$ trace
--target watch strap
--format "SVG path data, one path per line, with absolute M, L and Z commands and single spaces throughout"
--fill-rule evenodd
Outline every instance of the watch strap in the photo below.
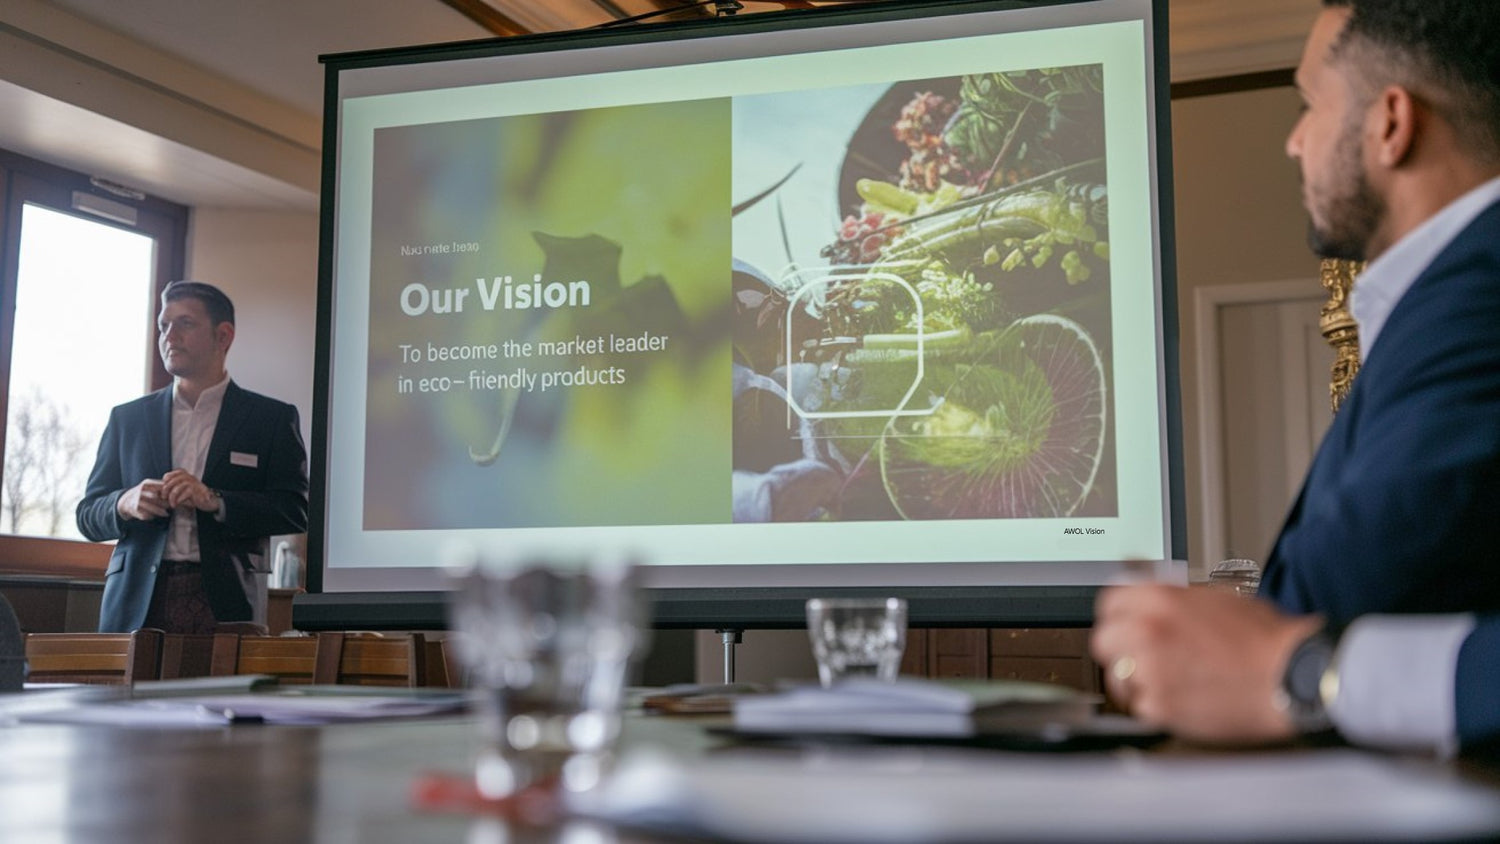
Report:
M 1302 733 L 1313 733 L 1326 731 L 1332 728 L 1327 704 L 1337 692 L 1336 655 L 1339 631 L 1325 626 L 1303 639 L 1293 650 L 1287 659 L 1280 686 L 1273 701 L 1277 708 L 1286 712 L 1297 730 Z

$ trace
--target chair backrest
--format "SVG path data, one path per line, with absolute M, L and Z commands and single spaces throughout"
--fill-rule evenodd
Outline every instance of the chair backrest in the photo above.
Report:
M 431 687 L 462 688 L 467 685 L 467 673 L 456 651 L 455 644 L 451 632 L 425 636 L 426 685 Z
M 428 649 L 424 636 L 419 633 L 391 635 L 347 635 L 336 632 L 319 633 L 321 643 L 319 666 L 324 671 L 315 682 L 361 685 L 404 687 L 426 686 L 429 681 L 427 666 Z
M 140 680 L 153 680 L 158 678 L 163 635 L 161 630 L 143 629 L 128 633 L 31 633 L 25 637 L 25 652 L 29 667 L 28 682 L 43 683 L 128 684 Z
M 325 631 L 312 636 L 238 636 L 220 633 L 213 636 L 210 674 L 217 676 L 236 674 L 261 674 L 274 676 L 283 684 L 344 684 L 407 687 L 422 686 L 428 684 L 425 640 L 421 634 L 382 635 L 376 634 L 348 634 L 337 631 Z M 201 648 L 201 644 L 184 638 L 183 646 Z
M 233 634 L 215 634 L 213 642 L 210 673 L 215 676 L 238 674 L 262 674 L 276 677 L 283 684 L 306 684 L 318 682 L 321 641 L 319 637 L 301 636 L 241 636 Z
M 235 673 L 239 635 L 221 632 L 212 634 L 188 634 L 168 633 L 163 636 L 159 679 L 169 680 Z M 216 657 L 219 663 L 216 667 Z

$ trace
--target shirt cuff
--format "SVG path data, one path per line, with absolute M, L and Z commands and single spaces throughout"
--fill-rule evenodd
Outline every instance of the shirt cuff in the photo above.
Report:
M 1472 615 L 1376 616 L 1358 618 L 1343 634 L 1336 655 L 1338 690 L 1327 709 L 1340 734 L 1354 743 L 1391 748 L 1431 750 L 1448 757 L 1457 751 L 1455 682 L 1459 652 L 1476 621 Z

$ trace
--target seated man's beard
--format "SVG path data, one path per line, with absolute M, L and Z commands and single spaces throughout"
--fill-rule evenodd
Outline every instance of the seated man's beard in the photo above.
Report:
M 1309 246 L 1319 257 L 1357 261 L 1367 260 L 1370 242 L 1387 210 L 1385 200 L 1374 191 L 1359 164 L 1357 143 L 1339 145 L 1337 178 L 1332 182 L 1342 189 L 1328 197 L 1325 209 L 1326 225 L 1320 228 L 1315 221 L 1309 223 Z

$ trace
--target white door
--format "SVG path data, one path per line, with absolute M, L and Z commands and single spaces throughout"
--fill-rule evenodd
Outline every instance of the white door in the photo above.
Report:
M 1246 557 L 1263 562 L 1332 415 L 1328 387 L 1334 352 L 1320 335 L 1318 310 L 1327 297 L 1316 280 L 1199 288 L 1197 292 L 1200 455 L 1204 495 L 1202 525 L 1206 567 L 1227 557 Z

